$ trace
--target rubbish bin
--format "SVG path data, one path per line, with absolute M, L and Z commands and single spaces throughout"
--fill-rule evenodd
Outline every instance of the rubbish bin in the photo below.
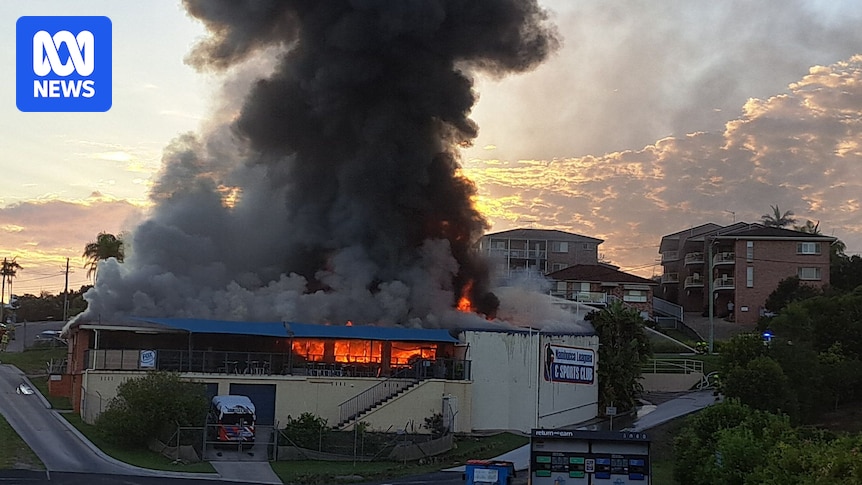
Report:
M 514 464 L 508 461 L 488 460 L 468 460 L 465 467 L 465 475 L 466 485 L 509 485 L 515 476 Z

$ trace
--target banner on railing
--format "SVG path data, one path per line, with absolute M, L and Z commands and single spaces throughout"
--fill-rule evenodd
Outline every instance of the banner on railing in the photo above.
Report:
M 153 350 L 141 350 L 140 355 L 139 368 L 155 368 L 156 360 L 156 352 Z

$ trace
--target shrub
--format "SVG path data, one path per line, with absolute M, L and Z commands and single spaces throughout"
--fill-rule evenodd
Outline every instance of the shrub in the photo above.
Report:
M 181 380 L 179 374 L 154 371 L 142 377 L 128 380 L 118 387 L 117 396 L 109 402 L 107 408 L 96 421 L 96 426 L 105 439 L 117 445 L 134 448 L 146 447 L 148 441 L 154 438 L 166 440 L 172 436 L 179 426 L 204 426 L 208 405 L 204 384 Z

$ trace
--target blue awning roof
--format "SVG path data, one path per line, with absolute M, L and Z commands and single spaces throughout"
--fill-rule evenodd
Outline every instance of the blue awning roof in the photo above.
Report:
M 307 324 L 290 322 L 245 322 L 184 318 L 145 318 L 135 317 L 134 320 L 161 325 L 173 329 L 196 333 L 244 335 L 290 338 L 326 338 L 395 341 L 447 342 L 454 343 L 460 342 L 450 334 L 448 330 L 438 329 L 419 329 L 400 327 L 386 327 L 366 325 L 355 325 L 351 326 Z

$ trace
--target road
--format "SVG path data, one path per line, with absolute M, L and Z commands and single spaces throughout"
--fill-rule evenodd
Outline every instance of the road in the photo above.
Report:
M 20 352 L 27 348 L 33 347 L 36 336 L 41 332 L 47 330 L 61 330 L 64 324 L 62 321 L 40 321 L 38 322 L 20 322 L 15 324 L 15 339 L 10 341 L 7 347 L 7 351 L 12 352 Z
M 30 395 L 19 394 L 16 390 L 21 383 L 26 381 L 24 374 L 14 366 L 0 364 L 0 411 L 15 430 L 43 462 L 49 471 L 115 474 L 125 475 L 134 473 L 131 468 L 93 450 L 71 429 L 59 421 L 62 417 L 58 416 L 56 412 L 49 410 L 38 393 Z
M 15 483 L 43 483 L 83 484 L 90 485 L 116 483 L 141 485 L 178 483 L 182 480 L 194 479 L 199 483 L 281 483 L 267 462 L 257 463 L 241 463 L 221 462 L 217 464 L 218 474 L 185 473 L 144 469 L 123 463 L 106 455 L 93 445 L 56 412 L 50 409 L 48 404 L 37 391 L 30 395 L 18 394 L 17 389 L 22 382 L 32 386 L 21 371 L 13 366 L 0 364 L 0 412 L 45 465 L 48 473 L 13 470 L 0 472 L 0 482 L 6 482 L 10 479 Z

